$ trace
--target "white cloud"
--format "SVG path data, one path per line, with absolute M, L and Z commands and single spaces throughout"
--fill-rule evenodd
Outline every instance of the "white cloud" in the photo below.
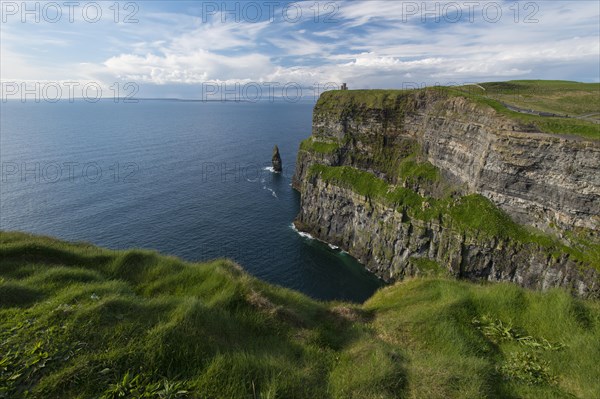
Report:
M 503 17 L 496 23 L 489 23 L 481 14 L 482 5 L 476 8 L 474 22 L 448 23 L 442 15 L 440 24 L 433 23 L 434 15 L 428 14 L 428 23 L 422 23 L 419 9 L 410 8 L 411 4 L 420 7 L 423 2 L 340 2 L 335 15 L 336 23 L 310 22 L 308 17 L 296 25 L 286 22 L 221 22 L 218 15 L 208 23 L 197 16 L 171 12 L 155 12 L 139 15 L 140 23 L 131 25 L 106 23 L 76 31 L 70 26 L 57 26 L 53 35 L 49 25 L 28 31 L 21 26 L 2 26 L 2 79 L 94 79 L 106 82 L 124 80 L 153 85 L 190 85 L 209 81 L 236 82 L 296 82 L 309 87 L 317 82 L 346 81 L 353 87 L 400 87 L 405 80 L 427 83 L 525 78 L 583 79 L 598 81 L 600 50 L 598 26 L 600 7 L 599 2 L 575 1 L 538 2 L 539 8 L 534 16 L 539 23 L 523 23 L 530 10 L 521 9 L 516 23 L 512 2 L 503 3 Z M 299 2 L 305 16 L 312 16 L 314 1 Z M 466 2 L 441 2 L 440 12 L 446 3 L 460 4 L 466 13 Z M 42 47 L 45 52 L 31 52 L 32 46 Z M 164 2 L 161 7 L 168 11 L 170 5 Z
M 148 54 L 142 56 L 130 54 L 124 54 L 108 59 L 104 64 L 106 73 L 113 74 L 117 79 L 133 81 L 140 83 L 153 83 L 157 84 L 174 83 L 186 83 L 195 84 L 209 81 L 237 79 L 244 80 L 260 80 L 261 72 L 270 66 L 268 57 L 258 54 L 252 54 L 230 57 L 217 54 L 204 50 L 198 50 L 189 54 L 170 53 L 162 55 Z

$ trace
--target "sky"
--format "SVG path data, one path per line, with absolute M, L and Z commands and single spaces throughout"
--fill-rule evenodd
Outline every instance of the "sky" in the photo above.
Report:
M 305 97 L 346 82 L 351 89 L 402 88 L 522 79 L 549 79 L 600 82 L 600 1 L 303 1 L 296 2 L 274 1 L 62 1 L 46 2 L 1 0 L 0 73 L 3 98 L 17 98 L 30 89 L 50 98 L 73 96 L 100 96 L 221 99 L 230 97 L 265 98 L 272 96 Z

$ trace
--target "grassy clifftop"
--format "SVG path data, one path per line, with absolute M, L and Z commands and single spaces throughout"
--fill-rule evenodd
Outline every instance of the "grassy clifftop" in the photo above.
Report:
M 381 290 L 364 305 L 317 302 L 293 291 L 269 285 L 249 276 L 227 259 L 197 265 L 146 251 L 111 251 L 84 244 L 74 244 L 18 233 L 0 233 L 0 397 L 26 397 L 269 398 L 470 398 L 492 397 L 589 398 L 600 396 L 600 369 L 596 366 L 600 353 L 600 303 L 575 299 L 560 290 L 537 294 L 506 284 L 483 286 L 442 279 L 413 279 Z
M 600 120 L 600 83 L 585 83 L 566 81 L 524 80 L 517 81 L 484 83 L 480 85 L 485 90 L 480 90 L 472 85 L 473 90 L 482 95 L 499 100 L 505 103 L 526 109 L 530 109 L 559 114 L 567 114 L 573 116 L 588 116 L 592 119 Z
M 494 82 L 455 87 L 432 87 L 423 90 L 437 93 L 441 96 L 459 96 L 467 98 L 480 105 L 494 109 L 499 114 L 546 133 L 581 136 L 589 139 L 600 140 L 600 83 L 585 83 L 562 81 L 529 80 L 524 81 Z M 415 90 L 352 90 L 350 91 L 330 91 L 322 94 L 316 108 L 316 112 L 326 112 L 332 114 L 341 113 L 360 108 L 393 110 L 400 119 L 405 112 L 411 112 L 417 105 L 414 100 Z M 547 113 L 544 117 L 538 113 Z
M 600 83 L 584 83 L 565 81 L 554 81 L 531 80 L 527 81 L 494 82 L 477 85 L 454 88 L 449 91 L 455 95 L 462 95 L 492 108 L 497 112 L 512 119 L 534 127 L 540 131 L 548 133 L 575 135 L 595 140 L 600 140 Z M 557 116 L 542 116 L 538 113 L 553 114 Z

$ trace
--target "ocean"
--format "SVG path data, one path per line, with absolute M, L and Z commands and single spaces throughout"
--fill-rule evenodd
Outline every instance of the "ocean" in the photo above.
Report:
M 2 170 L 0 189 L 0 228 L 53 236 L 70 241 L 84 241 L 114 249 L 148 248 L 191 261 L 200 261 L 223 257 L 234 259 L 249 273 L 268 282 L 298 290 L 316 299 L 362 302 L 381 286 L 380 282 L 350 255 L 295 231 L 291 223 L 299 211 L 300 195 L 290 186 L 299 143 L 310 135 L 313 103 L 264 102 L 254 103 L 142 100 L 136 103 L 105 101 L 92 103 L 83 101 L 47 103 L 9 101 L 0 105 L 0 159 Z M 284 168 L 283 174 L 272 173 L 269 168 L 274 144 L 279 146 Z

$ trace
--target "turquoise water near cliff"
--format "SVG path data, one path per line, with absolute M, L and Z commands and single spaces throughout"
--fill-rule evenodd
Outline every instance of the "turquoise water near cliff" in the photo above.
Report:
M 63 239 L 88 242 L 115 249 L 137 247 L 154 249 L 192 261 L 226 257 L 235 259 L 250 273 L 269 282 L 298 290 L 318 299 L 366 300 L 381 284 L 349 255 L 300 235 L 290 227 L 299 209 L 299 195 L 290 186 L 298 144 L 311 133 L 311 103 L 217 103 L 143 100 L 137 103 L 87 102 L 31 103 L 9 102 L 0 104 L 0 156 L 2 175 L 0 190 L 0 229 L 23 231 L 54 236 Z M 284 165 L 284 174 L 276 174 L 268 171 L 274 144 L 279 146 Z

